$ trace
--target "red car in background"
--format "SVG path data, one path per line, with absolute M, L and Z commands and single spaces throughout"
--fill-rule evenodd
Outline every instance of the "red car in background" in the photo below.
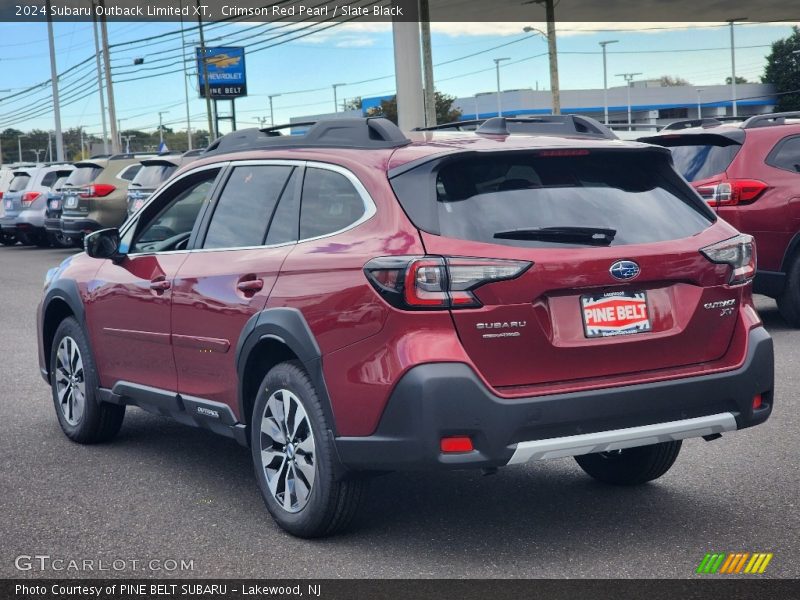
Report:
M 737 123 L 712 119 L 680 121 L 667 126 L 659 135 L 640 139 L 646 142 L 662 145 L 671 149 L 677 170 L 684 176 L 719 215 L 739 230 L 755 237 L 758 254 L 758 264 L 753 291 L 776 298 L 781 315 L 794 327 L 800 327 L 800 112 L 788 112 L 754 116 Z
M 304 537 L 328 535 L 344 528 L 357 512 L 370 474 L 395 470 L 487 469 L 553 457 L 574 456 L 589 476 L 611 484 L 642 484 L 669 471 L 685 438 L 712 438 L 766 421 L 773 407 L 773 345 L 751 301 L 755 259 L 753 240 L 719 218 L 673 168 L 669 151 L 657 146 L 621 141 L 597 121 L 575 116 L 488 119 L 474 133 L 425 131 L 407 135 L 383 118 L 320 120 L 303 135 L 278 135 L 279 128 L 243 130 L 223 136 L 164 185 L 121 227 L 88 234 L 85 251 L 49 271 L 38 313 L 39 359 L 64 434 L 78 443 L 106 442 L 119 431 L 128 404 L 228 436 L 250 447 L 258 484 L 269 512 L 285 530 Z

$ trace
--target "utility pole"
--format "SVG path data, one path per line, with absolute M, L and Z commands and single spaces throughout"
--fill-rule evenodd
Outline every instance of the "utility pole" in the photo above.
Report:
M 402 18 L 408 21 L 394 17 L 392 23 L 392 30 L 393 40 L 398 124 L 401 130 L 407 131 L 424 125 L 425 121 L 424 112 L 420 40 L 419 17 L 414 18 L 411 14 L 407 14 Z M 413 2 L 410 8 L 412 12 L 416 12 L 414 8 L 417 4 Z
M 626 83 L 627 89 L 627 116 L 629 131 L 632 130 L 632 123 L 631 90 L 633 80 L 635 76 L 643 74 L 638 72 L 636 73 L 628 73 L 618 74 L 615 76 L 623 77 Z
M 52 137 L 53 133 L 52 131 L 48 131 L 48 157 L 50 162 L 55 162 L 53 161 L 52 146 Z
M 22 155 L 21 140 L 22 138 L 26 138 L 29 136 L 25 135 L 18 135 L 18 155 L 19 163 L 23 163 Z
M 169 113 L 170 111 L 166 110 L 168 111 L 160 111 L 158 112 L 159 122 L 159 130 L 160 142 L 160 146 L 163 145 L 164 141 L 163 134 L 163 123 L 162 119 L 163 115 Z
M 607 75 L 606 46 L 609 44 L 618 43 L 618 40 L 608 40 L 599 42 L 602 48 L 603 66 L 603 77 L 604 99 L 604 122 L 607 126 L 609 122 L 608 94 Z
M 272 94 L 268 96 L 269 101 L 270 115 L 269 119 L 270 121 L 270 127 L 274 126 L 274 121 L 273 102 L 273 98 L 281 96 L 281 94 Z
M 108 96 L 109 114 L 111 125 L 112 147 L 112 153 L 120 153 L 120 142 L 116 125 L 116 113 L 113 88 L 110 62 L 108 42 L 107 26 L 106 17 L 102 13 L 100 24 L 102 45 L 103 59 L 106 82 L 106 88 Z M 99 0 L 99 5 L 105 9 L 104 0 Z
M 188 150 L 192 150 L 193 146 L 192 141 L 191 122 L 189 100 L 188 77 L 187 70 L 186 49 L 184 29 L 183 16 L 181 11 L 180 17 L 182 61 L 183 65 L 183 78 L 185 97 L 186 122 L 188 143 Z M 182 0 L 179 0 L 179 7 L 182 12 Z
M 431 37 L 429 7 L 429 0 L 419 0 L 422 55 L 424 87 L 425 123 L 427 127 L 437 126 L 434 74 L 433 71 Z
M 109 154 L 108 134 L 106 118 L 106 112 L 102 79 L 101 58 L 97 19 L 94 7 L 94 2 L 92 2 L 92 10 L 93 28 L 96 56 L 96 63 L 98 90 L 100 102 L 103 138 L 103 149 L 104 154 Z M 81 153 L 83 152 L 83 148 L 81 148 Z
M 731 68 L 731 85 L 732 107 L 732 116 L 738 116 L 736 84 L 735 47 L 734 30 L 734 25 L 736 21 L 742 21 L 747 20 L 747 17 L 740 17 L 742 18 L 731 19 L 727 21 L 729 23 L 730 31 Z
M 64 159 L 64 149 L 61 125 L 61 119 L 57 72 L 54 45 L 54 38 L 50 4 L 50 0 L 46 0 L 47 21 L 51 75 L 52 94 L 55 125 L 56 145 L 57 160 L 61 163 Z
M 500 74 L 500 65 L 502 61 L 506 61 L 511 59 L 508 57 L 501 58 L 493 58 L 496 66 L 496 78 L 497 90 L 496 94 L 497 102 L 497 116 L 500 117 L 502 116 L 501 89 Z
M 550 74 L 550 82 L 552 98 L 552 111 L 555 116 L 561 114 L 560 91 L 558 72 L 557 50 L 555 20 L 554 0 L 532 0 L 533 3 L 544 4 L 547 23 L 547 34 Z
M 346 85 L 345 83 L 336 83 L 332 85 L 334 98 L 335 113 L 338 113 L 338 102 L 337 89 L 338 87 Z
M 209 138 L 215 138 L 216 136 L 212 114 L 210 92 L 210 83 L 208 77 L 208 68 L 202 18 L 200 7 L 200 0 L 196 0 L 197 14 L 200 43 L 200 50 L 204 87 L 203 93 L 205 97 L 209 131 Z

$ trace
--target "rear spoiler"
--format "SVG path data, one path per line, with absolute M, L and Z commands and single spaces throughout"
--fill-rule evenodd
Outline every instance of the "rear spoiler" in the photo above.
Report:
M 640 137 L 635 141 L 666 147 L 673 147 L 690 145 L 707 146 L 722 146 L 740 145 L 744 142 L 745 136 L 745 132 L 739 128 L 712 133 L 705 131 L 690 132 L 690 131 L 679 131 L 664 133 L 650 136 Z
M 95 162 L 89 161 L 82 161 L 74 163 L 74 166 L 76 169 L 81 168 L 104 168 L 104 166 Z
M 140 163 L 144 166 L 174 166 L 176 167 L 180 165 L 181 156 L 176 154 L 177 155 L 171 155 L 168 159 L 167 157 L 151 158 L 141 160 Z

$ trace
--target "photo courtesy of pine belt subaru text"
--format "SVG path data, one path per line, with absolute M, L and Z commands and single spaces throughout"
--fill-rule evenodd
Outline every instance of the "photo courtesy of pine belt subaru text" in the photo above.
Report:
M 405 133 L 384 118 L 349 118 L 239 131 L 218 138 L 195 161 L 182 167 L 120 227 L 87 234 L 84 251 L 48 272 L 38 316 L 39 362 L 64 433 L 79 444 L 108 441 L 117 434 L 129 405 L 227 436 L 250 448 L 257 482 L 267 508 L 282 529 L 303 538 L 330 535 L 346 528 L 357 514 L 371 477 L 396 470 L 487 469 L 547 458 L 573 456 L 588 475 L 609 484 L 643 484 L 669 471 L 685 438 L 712 438 L 765 422 L 773 407 L 773 349 L 751 299 L 757 257 L 753 239 L 722 220 L 674 169 L 670 152 L 661 146 L 622 141 L 596 121 L 576 115 L 537 118 L 499 118 Z

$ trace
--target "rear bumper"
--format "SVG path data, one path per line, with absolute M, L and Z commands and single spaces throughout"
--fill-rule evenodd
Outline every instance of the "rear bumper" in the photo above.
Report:
M 420 365 L 408 371 L 395 387 L 376 431 L 371 437 L 336 437 L 336 447 L 343 465 L 350 468 L 386 470 L 488 468 L 534 459 L 576 455 L 714 434 L 757 425 L 770 417 L 773 400 L 773 342 L 763 327 L 751 330 L 746 360 L 740 369 L 721 373 L 652 383 L 563 394 L 511 399 L 501 398 L 492 393 L 465 363 L 443 363 Z M 466 453 L 442 454 L 439 448 L 441 437 L 471 436 L 475 450 Z M 762 394 L 762 408 L 753 411 L 753 397 Z
M 65 235 L 72 237 L 77 237 L 82 235 L 87 232 L 91 232 L 96 231 L 102 228 L 100 224 L 93 220 L 84 218 L 75 218 L 62 216 L 61 221 L 61 229 Z
M 11 234 L 15 233 L 17 228 L 16 223 L 16 215 L 14 216 L 8 216 L 0 217 L 0 229 L 5 233 Z
M 20 212 L 16 219 L 17 228 L 21 230 L 27 230 L 31 229 L 38 230 L 44 230 L 44 210 L 25 210 Z
M 46 231 L 50 232 L 57 233 L 62 231 L 61 218 L 47 218 L 44 222 L 44 226 Z

